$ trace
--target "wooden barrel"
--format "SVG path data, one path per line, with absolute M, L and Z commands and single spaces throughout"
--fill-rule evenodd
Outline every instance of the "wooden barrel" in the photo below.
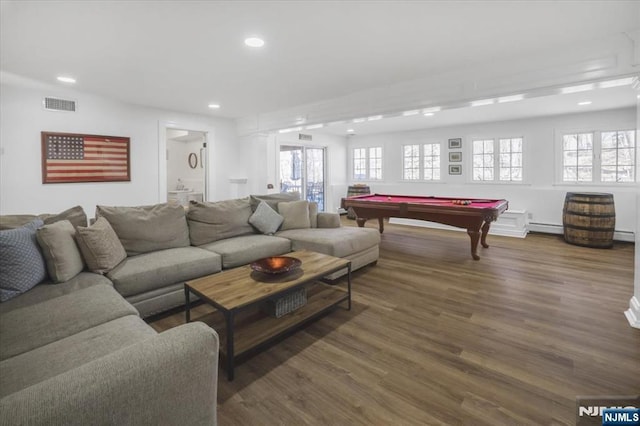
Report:
M 615 227 L 615 211 L 613 195 L 605 193 L 575 193 L 571 192 L 566 194 L 563 215 L 564 238 L 567 243 L 581 246 L 599 248 L 611 248 L 613 244 L 613 238 Z
M 370 189 L 368 185 L 354 185 L 348 187 L 347 197 L 355 196 L 360 195 L 370 194 Z M 349 207 L 347 211 L 347 218 L 352 219 L 356 219 L 356 215 L 352 208 Z

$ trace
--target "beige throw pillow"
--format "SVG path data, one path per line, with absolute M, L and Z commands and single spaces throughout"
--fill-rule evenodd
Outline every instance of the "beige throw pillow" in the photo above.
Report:
M 285 202 L 278 203 L 278 211 L 284 219 L 280 230 L 297 229 L 310 228 L 309 205 L 308 201 L 304 200 L 299 201 Z
M 115 232 L 107 220 L 103 217 L 99 217 L 91 227 L 78 227 L 76 230 L 78 244 L 89 269 L 93 272 L 104 274 L 114 268 L 127 257 L 126 251 Z
M 76 232 L 72 223 L 68 220 L 61 220 L 44 226 L 38 229 L 36 234 L 38 242 L 44 255 L 50 279 L 55 283 L 66 282 L 81 272 L 84 267 L 84 263 L 75 239 Z

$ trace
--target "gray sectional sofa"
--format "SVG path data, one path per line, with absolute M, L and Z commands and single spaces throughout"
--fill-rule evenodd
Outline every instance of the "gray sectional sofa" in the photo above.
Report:
M 6 286 L 7 280 L 0 269 L 0 294 L 3 301 L 0 305 L 0 424 L 215 424 L 218 350 L 218 337 L 215 331 L 201 323 L 186 324 L 158 334 L 144 322 L 143 318 L 184 304 L 183 282 L 249 263 L 260 258 L 306 249 L 351 259 L 354 270 L 377 261 L 380 236 L 376 229 L 341 227 L 338 214 L 318 213 L 316 204 L 298 200 L 297 195 L 273 194 L 211 203 L 193 203 L 186 212 L 182 207 L 168 204 L 134 207 L 97 206 L 95 223 L 87 227 L 86 217 L 80 208 L 41 218 L 48 223 L 35 232 L 47 262 L 48 278 L 27 290 Z M 0 227 L 12 229 L 36 216 L 0 216 Z M 0 249 L 9 249 L 2 235 Z

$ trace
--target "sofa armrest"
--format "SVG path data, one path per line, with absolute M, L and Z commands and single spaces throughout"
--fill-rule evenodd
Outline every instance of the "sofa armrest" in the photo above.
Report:
M 340 215 L 336 213 L 323 212 L 319 212 L 317 216 L 317 228 L 336 228 L 341 227 Z
M 0 400 L 0 425 L 27 424 L 31 425 L 148 424 L 177 425 L 216 425 L 216 417 L 218 357 L 219 341 L 215 331 L 202 323 L 195 322 L 177 327 L 149 338 L 10 395 Z

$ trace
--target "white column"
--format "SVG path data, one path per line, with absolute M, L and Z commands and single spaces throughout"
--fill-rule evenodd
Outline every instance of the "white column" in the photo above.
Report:
M 636 154 L 636 204 L 635 251 L 634 284 L 634 292 L 629 303 L 629 308 L 625 313 L 627 319 L 632 327 L 640 328 L 640 181 L 639 177 L 640 173 L 640 165 L 638 165 L 638 154 Z M 638 148 L 638 129 L 640 129 L 640 99 L 637 99 L 636 105 L 637 111 L 636 140 L 636 151 Z M 640 96 L 640 79 L 636 78 L 634 85 L 637 96 Z

